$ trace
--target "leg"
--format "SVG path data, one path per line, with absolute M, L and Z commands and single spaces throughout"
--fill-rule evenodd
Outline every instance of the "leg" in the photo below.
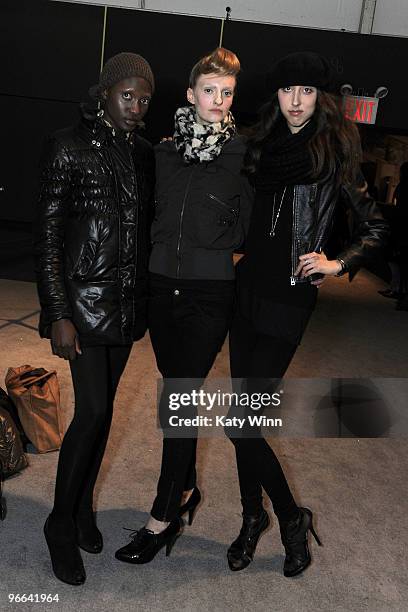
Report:
M 124 346 L 117 346 L 107 347 L 108 396 L 109 400 L 104 424 L 97 444 L 97 448 L 93 458 L 92 463 L 83 486 L 78 503 L 77 511 L 79 513 L 92 511 L 93 503 L 93 492 L 104 454 L 110 430 L 113 412 L 113 405 L 118 384 L 127 362 L 131 351 L 131 344 Z
M 164 378 L 164 386 L 160 402 L 160 418 L 166 412 L 162 409 L 168 402 L 168 394 L 180 384 L 183 391 L 188 391 L 186 384 L 192 388 L 199 387 L 211 368 L 227 334 L 229 317 L 233 298 L 232 287 L 229 295 L 196 295 L 195 292 L 183 287 L 179 290 L 158 287 L 154 292 L 150 304 L 149 323 L 150 335 L 158 366 Z M 190 524 L 194 509 L 201 499 L 197 487 L 188 501 L 180 509 L 180 503 L 185 486 L 195 487 L 195 454 L 197 441 L 195 436 L 180 438 L 169 437 L 165 435 L 163 441 L 163 450 L 161 470 L 156 496 L 147 525 L 137 533 L 133 541 L 116 552 L 116 558 L 132 563 L 147 563 L 168 542 L 180 533 L 180 513 L 189 512 Z M 179 382 L 179 378 L 191 380 Z
M 71 520 L 85 482 L 88 477 L 100 437 L 110 413 L 108 362 L 106 347 L 84 347 L 82 355 L 78 356 L 76 360 L 70 363 L 75 396 L 75 408 L 74 417 L 64 437 L 60 452 L 57 475 L 53 515 L 57 520 Z
M 253 330 L 251 325 L 236 310 L 229 335 L 229 346 L 231 375 L 233 379 L 246 379 L 251 369 L 251 363 L 256 345 L 256 335 Z M 237 467 L 241 496 L 241 500 L 244 514 L 255 516 L 261 514 L 263 510 L 262 493 L 262 488 L 260 480 L 254 473 L 253 467 L 248 465 L 249 445 L 245 443 L 245 439 L 229 437 L 235 447 Z
M 297 507 L 275 453 L 259 432 L 259 437 L 232 438 L 235 447 L 243 510 L 245 514 L 256 515 L 262 511 L 262 501 L 261 488 L 264 488 L 271 500 L 276 514 L 281 518 L 290 518 L 297 514 Z M 270 381 L 273 386 L 276 380 L 283 377 L 296 350 L 296 346 L 283 340 L 255 332 L 250 323 L 237 314 L 230 333 L 231 374 L 234 378 L 243 377 L 247 379 L 247 389 L 249 393 L 264 391 Z
M 85 478 L 80 492 L 75 510 L 75 520 L 78 544 L 84 550 L 90 553 L 98 553 L 102 551 L 103 545 L 102 535 L 96 525 L 93 507 L 93 496 L 95 484 L 97 479 L 108 439 L 112 420 L 114 399 L 119 381 L 127 362 L 131 349 L 131 345 L 113 346 L 106 347 L 107 357 L 108 391 L 108 407 L 105 420 L 95 447 L 95 452 L 88 472 Z
M 309 528 L 320 543 L 313 530 L 312 513 L 306 508 L 298 508 L 293 497 L 279 462 L 273 450 L 259 432 L 259 437 L 244 437 L 231 439 L 235 447 L 243 507 L 243 523 L 240 534 L 228 550 L 228 560 L 231 571 L 243 570 L 252 560 L 259 537 L 269 524 L 262 509 L 261 486 L 267 492 L 279 521 L 282 539 L 286 553 L 284 568 L 284 576 L 293 576 L 303 571 L 311 562 L 307 539 Z M 250 323 L 238 316 L 231 335 L 231 364 L 232 376 L 246 377 L 248 393 L 261 392 L 276 385 L 276 380 L 282 378 L 296 350 L 296 346 L 281 339 L 257 333 L 251 329 Z
M 151 310 L 151 337 L 158 364 L 165 381 L 164 397 L 166 387 L 174 383 L 169 379 L 190 378 L 194 388 L 198 388 L 209 372 L 226 336 L 233 298 L 232 291 L 225 296 L 202 294 L 192 291 L 181 291 L 176 297 L 172 295 L 161 299 L 161 308 L 154 304 Z M 195 465 L 196 439 L 178 439 L 164 438 L 162 466 L 158 489 L 158 493 L 152 508 L 152 516 L 160 521 L 170 520 L 177 514 L 183 490 L 192 489 L 195 485 Z M 184 386 L 183 391 L 189 391 Z
M 187 290 L 180 289 L 176 295 L 173 291 L 158 295 L 151 301 L 149 319 L 150 334 L 158 366 L 164 378 L 164 386 L 160 402 L 160 417 L 167 412 L 161 408 L 168 405 L 168 394 L 181 384 L 183 392 L 189 391 L 186 387 L 198 388 L 207 375 L 224 340 L 228 329 L 228 321 L 232 298 L 232 291 L 228 300 L 221 296 L 197 296 Z M 151 515 L 145 528 L 139 530 L 131 543 L 117 551 L 116 556 L 119 560 L 134 563 L 148 563 L 164 545 L 172 542 L 180 532 L 180 513 L 189 512 L 190 524 L 195 506 L 199 503 L 200 495 L 196 487 L 188 500 L 180 509 L 180 502 L 186 486 L 190 488 L 195 487 L 195 467 L 196 437 L 176 438 L 164 436 L 161 472 L 158 483 L 157 494 L 152 507 Z M 193 380 L 179 382 L 180 378 Z
M 86 577 L 76 539 L 76 531 L 73 517 L 81 489 L 89 471 L 96 445 L 104 424 L 109 407 L 108 392 L 107 360 L 105 347 L 83 347 L 82 352 L 75 361 L 70 363 L 75 395 L 75 408 L 74 417 L 64 437 L 59 457 L 55 491 L 54 506 L 44 528 L 46 538 L 50 551 L 54 572 L 58 578 L 71 584 L 82 584 Z

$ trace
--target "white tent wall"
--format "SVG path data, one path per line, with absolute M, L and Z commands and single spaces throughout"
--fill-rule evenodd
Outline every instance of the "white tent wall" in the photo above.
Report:
M 221 18 L 225 17 L 227 6 L 231 7 L 231 15 L 232 19 L 332 30 L 343 30 L 351 32 L 360 32 L 361 18 L 365 4 L 369 3 L 375 6 L 374 21 L 372 33 L 393 36 L 408 37 L 408 0 L 246 0 L 206 0 L 204 4 L 202 0 L 55 0 L 107 6 L 140 9 L 155 11 Z
M 237 19 L 307 27 L 312 27 L 337 30 L 358 31 L 361 9 L 361 0 L 273 0 L 255 0 L 251 1 L 245 0 L 208 0 L 204 3 L 199 0 L 186 1 L 176 0 L 171 3 L 171 10 L 183 12 L 187 11 L 191 14 L 203 14 L 220 17 L 226 17 L 226 6 L 231 6 L 231 19 Z M 169 4 L 167 0 L 145 0 L 146 8 L 166 11 Z
M 393 36 L 408 37 L 408 0 L 377 0 L 372 33 Z

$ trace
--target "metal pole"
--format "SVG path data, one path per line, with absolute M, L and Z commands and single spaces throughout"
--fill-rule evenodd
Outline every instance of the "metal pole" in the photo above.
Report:
M 104 15 L 103 30 L 102 37 L 101 54 L 100 67 L 100 71 L 101 73 L 103 66 L 104 62 L 105 42 L 106 32 L 107 12 L 108 8 L 105 4 L 104 11 Z
M 359 33 L 364 34 L 372 34 L 373 27 L 377 0 L 363 0 L 362 5 L 360 20 L 359 29 Z
M 219 41 L 219 47 L 221 47 L 223 46 L 223 42 L 224 28 L 225 19 L 222 19 L 221 22 L 220 38 Z

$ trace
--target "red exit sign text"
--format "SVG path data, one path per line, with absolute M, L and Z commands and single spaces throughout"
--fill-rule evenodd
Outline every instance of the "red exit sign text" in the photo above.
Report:
M 355 122 L 369 124 L 375 124 L 379 99 L 377 98 L 358 96 L 347 95 L 343 97 L 343 109 L 345 117 L 350 120 Z

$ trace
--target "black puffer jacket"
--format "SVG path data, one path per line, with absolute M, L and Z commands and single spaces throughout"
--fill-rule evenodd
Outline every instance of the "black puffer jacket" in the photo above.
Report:
M 171 140 L 156 146 L 156 209 L 151 233 L 153 246 L 149 267 L 150 271 L 172 278 L 225 280 L 234 279 L 232 252 L 242 245 L 248 228 L 253 199 L 253 190 L 248 181 L 240 172 L 246 148 L 243 137 L 237 136 L 224 145 L 219 156 L 212 161 L 193 164 L 186 164 Z
M 149 241 L 149 222 L 154 184 L 154 155 L 151 145 L 145 140 L 133 133 L 126 139 L 104 124 L 95 114 L 87 111 L 77 126 L 56 132 L 46 143 L 42 165 L 41 182 L 35 233 L 35 254 L 39 296 L 41 305 L 40 330 L 41 337 L 50 337 L 50 323 L 63 318 L 71 319 L 78 330 L 82 345 L 127 344 L 144 335 L 146 328 L 146 282 Z

